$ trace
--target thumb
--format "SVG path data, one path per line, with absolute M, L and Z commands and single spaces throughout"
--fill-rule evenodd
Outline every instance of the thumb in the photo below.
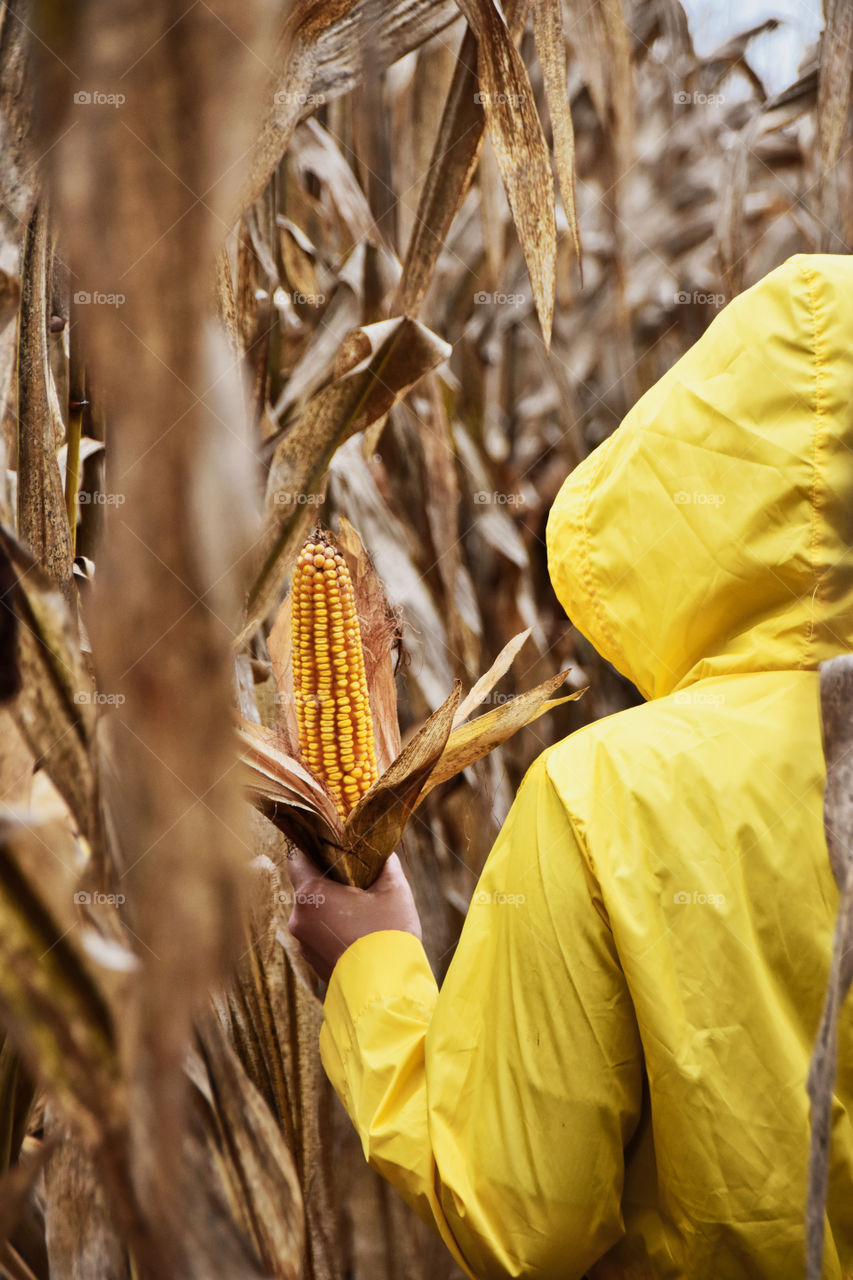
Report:
M 299 891 L 310 881 L 322 878 L 322 870 L 308 857 L 300 850 L 294 847 L 287 855 L 286 869 L 294 891 Z

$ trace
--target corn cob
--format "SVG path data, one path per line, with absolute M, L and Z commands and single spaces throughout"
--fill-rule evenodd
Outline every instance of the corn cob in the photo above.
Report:
M 312 771 L 325 782 L 342 817 L 346 817 L 377 778 L 374 737 L 358 618 L 352 582 L 345 560 L 326 533 L 315 533 L 301 550 L 294 573 L 292 591 L 292 663 L 296 713 L 302 757 Z

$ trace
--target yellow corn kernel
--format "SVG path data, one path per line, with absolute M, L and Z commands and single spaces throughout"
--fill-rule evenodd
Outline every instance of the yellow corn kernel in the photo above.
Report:
M 354 591 L 346 562 L 327 533 L 316 534 L 302 547 L 294 572 L 291 597 L 292 663 L 295 706 L 302 757 L 329 788 L 341 817 L 345 817 L 377 778 L 374 738 Z

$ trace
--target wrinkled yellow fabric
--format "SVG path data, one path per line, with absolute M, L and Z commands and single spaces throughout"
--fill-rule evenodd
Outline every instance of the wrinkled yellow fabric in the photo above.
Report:
M 699 342 L 639 401 L 616 432 L 571 474 L 557 498 L 547 530 L 553 584 L 573 623 L 645 695 L 646 703 L 594 723 L 545 751 L 531 767 L 484 869 L 458 947 L 439 993 L 420 944 L 409 934 L 386 932 L 359 939 L 337 963 L 326 998 L 321 1050 L 325 1068 L 359 1132 L 366 1156 L 437 1229 L 469 1275 L 597 1280 L 802 1280 L 808 1133 L 807 1071 L 827 980 L 838 894 L 829 866 L 822 821 L 824 770 L 816 664 L 853 646 L 853 266 L 848 256 L 796 256 L 723 310 Z M 824 1268 L 826 1280 L 853 1276 L 853 1021 L 849 1002 L 841 1016 Z

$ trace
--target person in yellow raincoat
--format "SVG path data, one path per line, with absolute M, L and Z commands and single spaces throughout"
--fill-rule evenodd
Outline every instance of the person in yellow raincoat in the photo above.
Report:
M 479 881 L 452 963 L 439 992 L 419 939 L 418 920 L 396 857 L 368 892 L 323 882 L 325 905 L 296 907 L 291 927 L 318 971 L 330 977 L 320 1042 L 323 1065 L 360 1135 L 366 1157 L 437 1230 L 469 1276 L 610 1280 L 802 1280 L 809 1126 L 806 1079 L 827 983 L 838 894 L 827 854 L 822 813 L 825 771 L 817 665 L 853 646 L 853 257 L 796 256 L 726 306 L 691 350 L 639 401 L 618 429 L 567 478 L 549 517 L 547 541 L 552 583 L 573 624 L 642 694 L 646 702 L 585 727 L 545 751 L 530 767 Z M 848 1005 L 840 1021 L 823 1275 L 828 1280 L 853 1276 L 853 1019 Z M 318 875 L 300 855 L 293 864 L 297 886 Z

